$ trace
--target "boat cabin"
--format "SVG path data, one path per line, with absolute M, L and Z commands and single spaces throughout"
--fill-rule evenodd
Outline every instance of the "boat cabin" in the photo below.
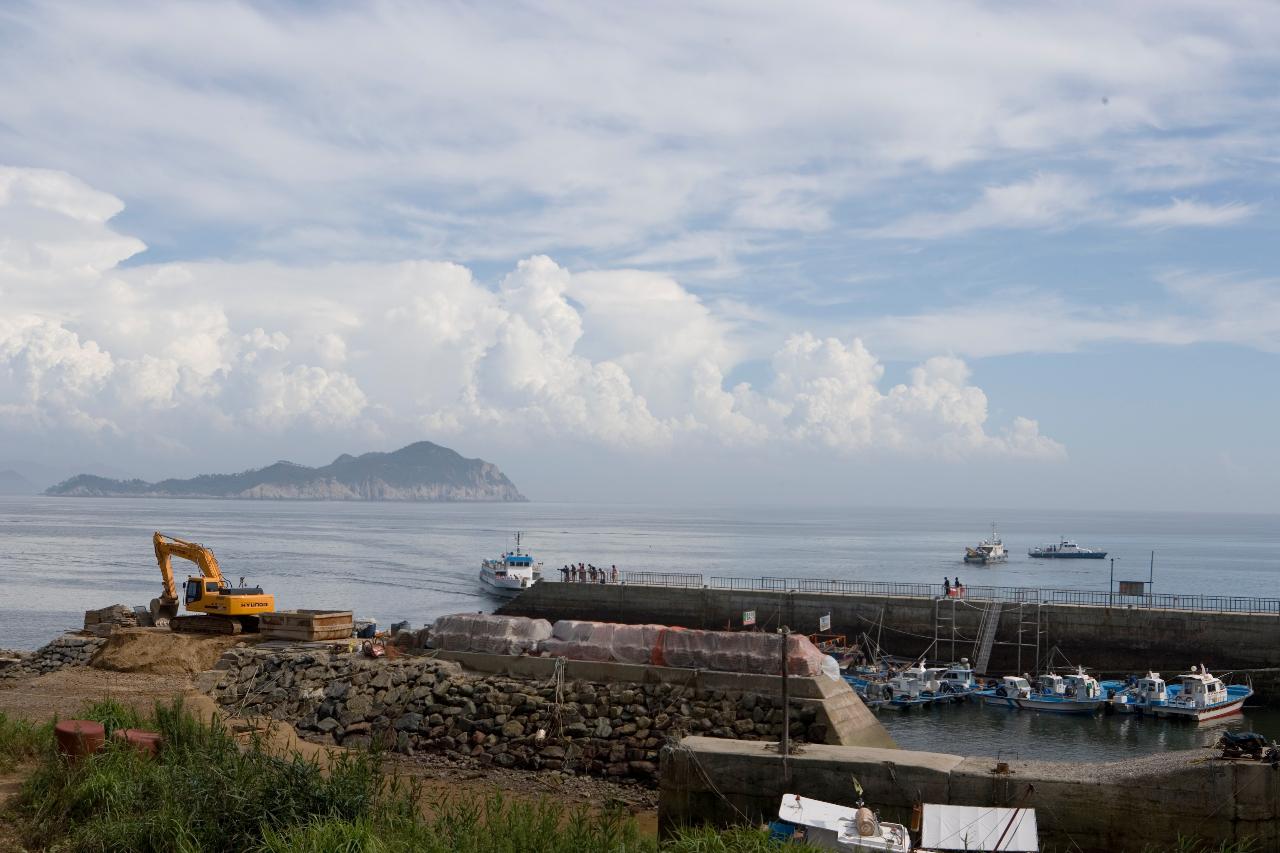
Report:
M 1027 679 L 1019 676 L 1004 676 L 995 691 L 997 695 L 1012 698 L 1029 698 L 1031 694 L 1031 686 Z
M 1101 694 L 1101 689 L 1098 681 L 1081 670 L 1076 673 L 1068 675 L 1063 678 L 1064 696 L 1080 700 L 1090 700 L 1098 698 Z
M 1202 665 L 1198 670 L 1193 665 L 1191 673 L 1180 675 L 1180 691 L 1173 701 L 1176 704 L 1202 708 L 1225 702 L 1228 697 L 1228 692 L 1224 683 L 1219 679 L 1209 674 Z
M 1047 673 L 1039 676 L 1037 680 L 1036 693 L 1042 696 L 1063 696 L 1065 693 L 1064 681 L 1063 677 L 1053 673 Z
M 1161 678 L 1159 673 L 1149 672 L 1145 677 L 1138 679 L 1132 690 L 1138 699 L 1144 701 L 1157 701 L 1162 702 L 1168 699 L 1166 682 Z

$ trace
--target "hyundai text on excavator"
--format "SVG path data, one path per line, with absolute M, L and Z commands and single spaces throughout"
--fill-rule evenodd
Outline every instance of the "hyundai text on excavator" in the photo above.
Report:
M 275 611 L 274 597 L 263 592 L 262 587 L 246 587 L 242 577 L 240 586 L 234 587 L 225 581 L 212 550 L 202 545 L 154 532 L 153 545 L 163 580 L 163 594 L 150 602 L 151 613 L 158 626 L 166 618 L 172 631 L 187 633 L 237 634 L 257 631 L 259 615 Z M 205 614 L 200 616 L 178 616 L 179 600 L 171 560 L 175 556 L 188 560 L 199 568 L 201 574 L 190 576 L 185 582 L 183 601 L 187 611 Z

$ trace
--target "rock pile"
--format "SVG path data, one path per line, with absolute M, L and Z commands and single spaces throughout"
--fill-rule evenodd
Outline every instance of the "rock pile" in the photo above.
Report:
M 99 638 L 68 633 L 59 637 L 40 649 L 24 656 L 17 662 L 0 670 L 0 678 L 10 678 L 25 677 L 42 674 L 70 666 L 87 666 L 106 640 Z
M 565 679 L 562 684 L 464 672 L 457 664 L 423 657 L 371 660 L 353 655 L 315 650 L 292 651 L 238 647 L 227 651 L 205 686 L 221 704 L 237 713 L 268 716 L 290 722 L 309 740 L 358 747 L 377 743 L 403 753 L 430 752 L 491 765 L 655 780 L 660 747 L 687 734 L 755 740 L 777 740 L 782 728 L 782 706 L 776 698 L 746 693 L 698 690 L 677 684 L 604 683 Z M 813 706 L 796 702 L 792 712 L 792 736 L 798 740 L 823 741 L 827 733 Z
M 84 611 L 84 630 L 100 637 L 107 637 L 117 628 L 130 628 L 139 626 L 139 617 L 135 609 L 123 604 L 116 604 L 105 608 Z

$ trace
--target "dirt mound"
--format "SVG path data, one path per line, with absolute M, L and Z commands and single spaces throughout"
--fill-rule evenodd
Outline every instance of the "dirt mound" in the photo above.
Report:
M 139 628 L 128 628 L 114 631 L 90 665 L 94 668 L 122 672 L 134 672 L 167 675 L 192 675 L 212 668 L 225 649 L 242 642 L 242 638 L 230 636 L 204 636 L 175 633 L 167 629 Z

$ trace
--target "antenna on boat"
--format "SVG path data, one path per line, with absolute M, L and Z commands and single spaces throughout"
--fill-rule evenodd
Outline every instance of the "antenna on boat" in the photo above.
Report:
M 515 535 L 515 552 L 518 556 L 521 552 L 521 532 L 517 531 Z

